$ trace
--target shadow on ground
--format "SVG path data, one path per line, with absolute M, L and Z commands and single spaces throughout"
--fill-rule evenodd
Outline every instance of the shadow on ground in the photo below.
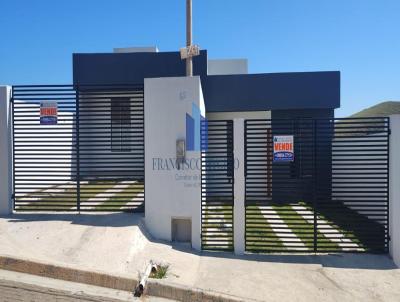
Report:
M 49 221 L 69 221 L 73 224 L 90 226 L 97 227 L 116 227 L 139 226 L 144 214 L 116 213 L 74 214 L 76 213 L 65 214 L 63 213 L 57 214 L 52 213 L 48 214 L 41 214 L 21 213 L 4 216 L 0 216 L 0 218 L 8 219 L 9 222 L 26 222 Z
M 326 267 L 350 269 L 386 270 L 398 269 L 392 260 L 387 254 L 350 253 L 315 254 L 255 254 L 247 253 L 244 255 L 237 255 L 227 252 L 218 252 L 204 251 L 198 252 L 191 249 L 184 245 L 165 243 L 173 246 L 171 247 L 183 252 L 193 253 L 205 257 L 211 257 L 235 259 L 248 261 L 252 261 L 276 263 L 297 264 L 317 264 Z

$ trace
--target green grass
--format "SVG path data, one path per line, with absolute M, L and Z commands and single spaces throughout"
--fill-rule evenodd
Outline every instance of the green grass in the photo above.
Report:
M 76 184 L 70 184 L 54 185 L 48 188 L 44 188 L 28 194 L 16 198 L 16 203 L 28 203 L 25 205 L 17 205 L 16 209 L 19 210 L 33 210 L 31 211 L 40 210 L 51 210 L 55 208 L 62 210 L 69 210 L 76 206 Z M 63 188 L 63 192 L 51 192 L 51 190 L 59 190 Z
M 231 205 L 216 205 L 214 206 L 203 206 L 202 217 L 202 244 L 204 249 L 215 250 L 233 250 L 233 206 Z M 211 230 L 212 229 L 217 229 L 217 231 Z M 207 233 L 215 233 L 213 234 L 205 234 Z M 232 224 L 232 227 L 227 226 Z
M 131 184 L 126 188 L 122 191 L 113 196 L 106 201 L 101 203 L 100 205 L 96 205 L 94 209 L 104 209 L 106 206 L 107 210 L 118 210 L 126 206 L 130 203 L 132 199 L 137 197 L 139 194 L 144 192 L 144 184 L 142 183 L 135 183 Z
M 94 182 L 90 182 L 87 184 L 81 184 L 80 189 L 81 196 L 80 197 L 81 203 L 86 202 L 90 199 L 95 198 L 97 194 L 101 194 L 106 192 L 108 190 L 119 184 L 121 184 L 121 182 L 113 181 L 96 181 Z
M 166 278 L 169 267 L 169 265 L 157 265 L 157 270 L 155 272 L 151 272 L 149 276 L 149 278 L 160 279 Z
M 351 225 L 354 218 L 353 214 L 357 214 L 357 216 L 363 216 L 357 213 L 350 213 L 355 211 L 345 207 L 340 215 L 340 217 L 336 215 L 336 219 L 332 219 L 333 217 L 329 218 L 329 217 L 321 213 L 321 211 L 325 212 L 320 207 L 319 211 L 318 216 L 320 220 L 324 220 L 326 223 L 328 225 L 338 232 L 333 234 L 339 234 L 343 235 L 343 239 L 347 239 L 356 244 L 361 244 L 360 240 L 357 237 L 351 227 L 349 228 L 345 228 L 341 226 L 336 222 L 341 221 L 347 221 Z M 303 201 L 302 203 L 299 203 L 307 209 L 307 210 L 312 211 L 312 207 Z M 319 224 L 319 227 L 322 228 L 322 224 Z M 339 246 L 338 249 L 342 249 Z M 353 226 L 356 228 L 356 225 Z M 344 211 L 348 213 L 344 213 Z
M 319 217 L 329 223 L 333 227 L 338 230 L 343 234 L 345 239 L 349 239 L 354 243 L 358 244 L 360 248 L 367 250 L 373 251 L 382 249 L 384 243 L 385 227 L 376 221 L 370 219 L 366 216 L 361 214 L 356 211 L 351 209 L 340 202 L 331 202 L 330 207 L 326 206 L 319 206 Z M 382 241 L 377 242 L 378 238 Z
M 270 225 L 266 219 L 263 215 L 260 207 L 256 206 L 246 206 L 246 250 L 254 252 L 283 252 L 287 250 L 283 243 L 272 229 Z
M 310 251 L 313 251 L 314 245 L 314 224 L 310 223 L 292 208 L 293 205 L 274 205 L 273 208 L 281 218 L 288 226 L 291 230 L 304 244 Z M 317 230 L 317 235 L 316 242 L 317 240 L 318 251 L 335 250 L 339 249 L 339 245 L 323 235 L 320 231 Z
M 17 203 L 26 202 L 26 205 L 19 205 L 15 208 L 18 210 L 30 210 L 35 211 L 39 210 L 44 211 L 57 209 L 60 210 L 67 210 L 76 209 L 77 201 L 77 188 L 75 183 L 73 183 L 57 186 L 57 185 L 39 190 L 26 195 L 22 197 L 17 197 L 16 201 Z M 111 204 L 106 210 L 118 210 L 128 204 L 131 199 L 135 197 L 140 193 L 144 191 L 143 183 L 132 183 L 129 187 L 118 193 L 115 193 L 119 196 L 114 196 L 100 205 L 96 205 L 94 209 L 98 209 L 105 205 Z M 121 183 L 117 181 L 95 181 L 87 183 L 81 183 L 80 188 L 81 193 L 80 197 L 81 207 L 90 206 L 90 202 L 87 200 L 95 199 L 96 195 L 103 193 Z M 52 192 L 49 190 L 59 190 L 63 188 L 62 192 Z

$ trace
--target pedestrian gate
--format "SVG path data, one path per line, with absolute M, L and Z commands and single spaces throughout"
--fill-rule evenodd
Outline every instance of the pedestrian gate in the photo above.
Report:
M 12 92 L 13 148 L 13 156 L 14 210 L 19 211 L 142 211 L 144 202 L 144 104 L 143 87 L 120 85 L 83 86 L 57 85 L 55 86 L 14 86 Z
M 233 165 L 234 161 L 233 156 L 233 121 L 204 121 L 201 126 L 202 154 L 201 183 L 202 181 L 201 196 L 202 248 L 212 250 L 233 250 L 233 189 L 234 169 Z

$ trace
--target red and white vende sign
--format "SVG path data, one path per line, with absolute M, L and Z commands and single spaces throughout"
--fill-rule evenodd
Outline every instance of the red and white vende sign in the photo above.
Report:
M 40 124 L 43 125 L 57 125 L 58 115 L 58 107 L 57 102 L 53 101 L 42 101 L 40 104 Z
M 274 136 L 273 139 L 273 161 L 294 161 L 294 140 L 293 135 L 282 135 L 280 136 Z

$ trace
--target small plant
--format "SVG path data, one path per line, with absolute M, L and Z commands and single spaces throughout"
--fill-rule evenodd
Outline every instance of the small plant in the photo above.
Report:
M 161 279 L 166 278 L 167 272 L 169 268 L 169 265 L 157 265 L 157 270 L 153 272 L 150 273 L 149 277 L 152 278 L 157 279 Z

